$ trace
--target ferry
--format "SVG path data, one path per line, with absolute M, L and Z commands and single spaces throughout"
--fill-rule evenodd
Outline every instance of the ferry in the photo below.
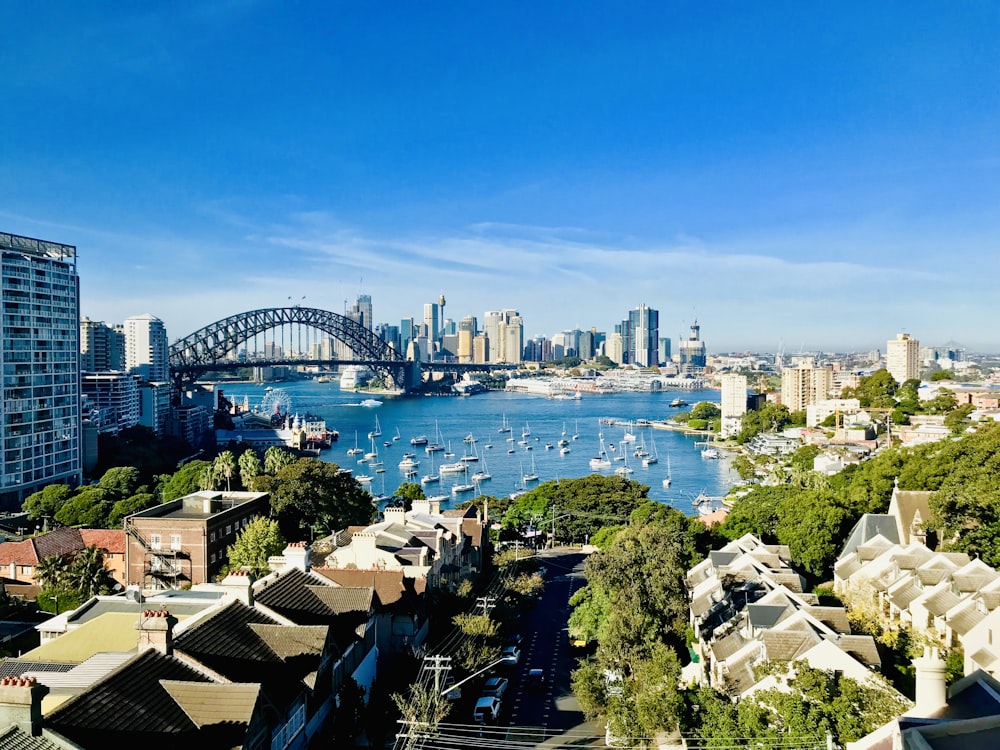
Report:
M 670 402 L 670 406 L 675 408 L 688 406 L 689 404 L 688 402 L 680 398 L 676 398 Z

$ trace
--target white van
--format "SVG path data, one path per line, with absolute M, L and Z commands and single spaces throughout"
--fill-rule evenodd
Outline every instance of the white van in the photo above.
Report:
M 476 723 L 481 724 L 487 724 L 494 723 L 498 720 L 501 707 L 500 699 L 494 696 L 483 696 L 478 699 L 473 712 L 473 718 Z

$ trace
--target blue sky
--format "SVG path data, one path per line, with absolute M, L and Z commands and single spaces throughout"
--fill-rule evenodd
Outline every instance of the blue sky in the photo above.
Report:
M 516 307 L 530 337 L 576 327 L 609 330 L 641 302 L 660 310 L 661 334 L 677 338 L 697 315 L 710 350 L 856 350 L 880 347 L 902 330 L 931 345 L 957 340 L 971 349 L 999 351 L 996 274 L 1000 261 L 1000 7 L 996 2 L 774 3 L 720 2 L 312 2 L 225 0 L 199 3 L 5 3 L 0 8 L 0 230 L 78 245 L 83 314 L 111 323 L 146 311 L 163 319 L 173 340 L 232 313 L 297 302 L 340 312 L 360 291 L 372 295 L 376 321 L 397 323 L 445 293 L 448 318 Z

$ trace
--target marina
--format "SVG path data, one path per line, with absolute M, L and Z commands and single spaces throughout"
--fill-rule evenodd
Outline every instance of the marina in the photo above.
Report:
M 525 491 L 526 474 L 529 489 L 547 481 L 584 477 L 594 473 L 614 477 L 616 468 L 629 468 L 619 474 L 649 487 L 649 498 L 672 505 L 688 515 L 700 512 L 691 502 L 697 495 L 721 496 L 739 479 L 731 469 L 728 451 L 718 449 L 719 460 L 703 460 L 704 437 L 665 428 L 669 417 L 678 410 L 670 402 L 681 396 L 692 404 L 702 400 L 718 402 L 717 391 L 622 392 L 565 400 L 516 393 L 492 391 L 468 397 L 375 397 L 364 401 L 380 401 L 380 406 L 363 405 L 358 392 L 341 391 L 335 378 L 333 382 L 297 381 L 271 384 L 289 395 L 292 411 L 319 415 L 345 438 L 320 453 L 320 459 L 355 471 L 355 476 L 369 487 L 373 475 L 380 472 L 389 494 L 405 481 L 421 483 L 427 493 L 443 495 L 445 508 L 481 493 L 500 497 Z M 226 393 L 239 402 L 259 403 L 266 387 L 252 384 L 226 384 Z M 370 444 L 368 461 L 360 455 L 347 455 L 359 444 Z M 426 469 L 420 476 L 417 456 L 403 456 L 424 449 Z M 383 442 L 381 431 L 404 437 Z M 497 436 L 494 442 L 475 439 L 490 434 Z M 372 467 L 369 462 L 384 462 L 384 466 Z

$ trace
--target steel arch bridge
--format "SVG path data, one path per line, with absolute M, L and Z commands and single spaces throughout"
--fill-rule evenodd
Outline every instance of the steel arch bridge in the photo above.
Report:
M 345 316 L 319 309 L 294 306 L 254 310 L 233 315 L 204 327 L 172 344 L 169 351 L 169 362 L 172 379 L 179 387 L 193 382 L 205 372 L 246 367 L 335 363 L 342 364 L 366 364 L 391 379 L 396 386 L 408 390 L 420 382 L 419 363 L 405 361 L 398 352 L 368 329 Z M 315 337 L 318 331 L 346 344 L 353 355 L 349 358 L 328 357 L 319 359 L 309 350 L 319 341 Z M 248 344 L 253 344 L 255 355 L 243 359 L 236 355 Z M 264 334 L 272 334 L 271 340 L 264 338 L 261 346 Z

